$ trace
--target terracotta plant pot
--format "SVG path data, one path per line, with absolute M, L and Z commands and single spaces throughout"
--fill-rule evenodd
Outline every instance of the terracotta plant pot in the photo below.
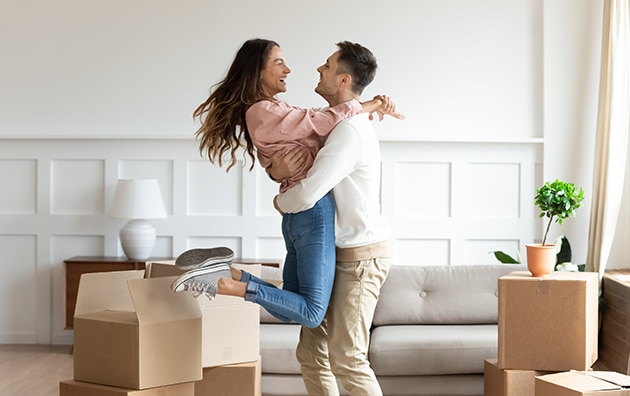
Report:
M 526 244 L 527 264 L 528 269 L 534 277 L 541 277 L 549 275 L 554 271 L 557 259 L 556 254 L 556 245 Z

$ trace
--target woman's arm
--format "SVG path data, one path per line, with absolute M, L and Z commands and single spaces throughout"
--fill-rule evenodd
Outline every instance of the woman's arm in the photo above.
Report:
M 301 147 L 297 147 L 287 152 L 278 150 L 271 158 L 271 163 L 266 169 L 268 175 L 272 180 L 279 182 L 283 179 L 294 175 L 297 171 L 303 167 L 306 159 L 305 154 L 305 149 Z M 397 119 L 405 119 L 404 115 L 397 112 L 395 105 L 387 95 L 377 95 L 375 98 L 361 103 L 362 108 L 362 112 L 370 112 L 370 119 L 373 119 L 373 112 L 377 112 L 380 121 L 387 115 L 391 116 Z
M 264 100 L 251 106 L 246 113 L 246 121 L 251 137 L 256 145 L 298 140 L 313 135 L 326 136 L 342 120 L 362 112 L 362 107 L 358 101 L 353 100 L 319 111 L 312 109 L 304 109 L 292 106 L 285 102 Z

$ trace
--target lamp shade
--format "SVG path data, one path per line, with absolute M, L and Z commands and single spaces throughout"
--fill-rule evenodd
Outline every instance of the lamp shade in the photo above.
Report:
M 144 219 L 167 217 L 157 179 L 136 179 L 134 180 L 119 180 L 110 212 L 111 217 L 130 219 L 124 227 L 120 229 L 119 233 L 121 245 L 125 254 L 129 259 L 138 260 L 145 260 L 149 258 L 156 242 L 156 229 Z
M 119 180 L 114 197 L 109 216 L 117 218 L 138 219 L 166 218 L 167 215 L 157 179 L 133 179 L 129 180 Z

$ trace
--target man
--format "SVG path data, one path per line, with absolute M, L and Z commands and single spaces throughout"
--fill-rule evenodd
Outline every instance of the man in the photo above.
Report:
M 319 327 L 311 329 L 302 327 L 296 355 L 301 365 L 302 374 L 309 395 L 339 395 L 335 377 L 339 378 L 350 395 L 379 396 L 382 392 L 367 358 L 369 343 L 369 332 L 381 287 L 386 278 L 390 264 L 387 242 L 391 231 L 380 212 L 380 149 L 378 140 L 368 114 L 360 114 L 337 124 L 318 154 L 306 178 L 297 185 L 276 197 L 274 202 L 278 210 L 285 213 L 295 213 L 307 209 L 332 189 L 336 206 L 335 239 L 337 250 L 335 279 L 331 298 L 325 319 Z M 372 82 L 377 66 L 375 57 L 366 47 L 345 41 L 337 44 L 338 50 L 327 59 L 326 63 L 318 68 L 320 79 L 315 91 L 332 106 L 353 99 L 358 100 L 364 88 Z M 282 160 L 277 158 L 269 171 L 273 178 L 288 176 L 295 150 Z M 390 114 L 397 118 L 404 118 L 393 110 Z

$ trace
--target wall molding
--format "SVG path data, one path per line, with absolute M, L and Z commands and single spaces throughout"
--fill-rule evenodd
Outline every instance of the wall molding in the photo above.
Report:
M 158 178 L 169 218 L 150 220 L 159 233 L 154 256 L 170 257 L 192 247 L 215 245 L 231 246 L 242 257 L 283 259 L 284 251 L 280 228 L 281 218 L 270 203 L 278 188 L 258 166 L 250 173 L 248 164 L 241 163 L 228 173 L 200 157 L 194 138 L 94 138 L 58 137 L 4 139 L 0 147 L 0 182 L 4 185 L 0 201 L 0 248 L 6 256 L 1 275 L 0 308 L 0 343 L 72 343 L 72 332 L 63 329 L 63 259 L 79 255 L 122 255 L 117 232 L 127 220 L 109 218 L 107 214 L 118 178 Z M 402 139 L 392 137 L 382 141 L 382 210 L 393 229 L 392 241 L 394 265 L 472 265 L 494 262 L 488 251 L 499 249 L 515 253 L 523 244 L 539 238 L 541 226 L 530 203 L 531 193 L 541 179 L 543 139 L 492 140 Z M 23 290 L 37 290 L 15 309 L 15 295 L 24 295 Z

